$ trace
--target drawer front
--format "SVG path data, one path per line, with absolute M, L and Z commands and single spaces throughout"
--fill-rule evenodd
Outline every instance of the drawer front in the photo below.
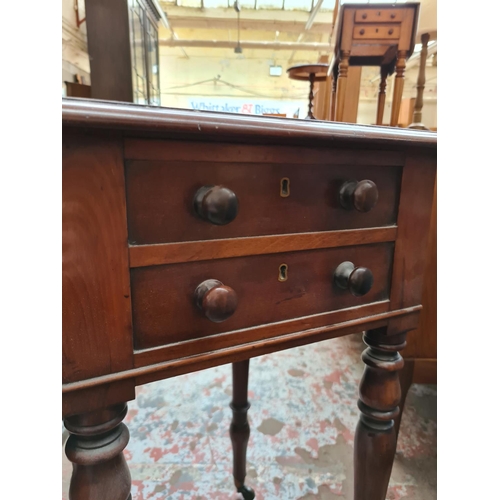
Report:
M 394 225 L 396 221 L 401 173 L 401 167 L 393 166 L 306 165 L 292 164 L 240 163 L 135 160 L 127 162 L 126 171 L 128 226 L 130 243 L 136 245 L 219 239 L 227 238 L 376 227 Z M 222 185 L 234 192 L 238 199 L 238 213 L 233 221 L 225 225 L 216 225 L 197 216 L 193 204 L 194 197 L 200 188 L 211 185 Z M 339 198 L 340 189 L 345 180 L 372 180 L 378 188 L 378 201 L 374 208 L 367 212 L 359 212 L 354 209 L 348 210 L 342 207 Z M 282 193 L 283 182 L 287 182 L 288 193 Z
M 389 26 L 375 25 L 371 26 L 354 26 L 353 37 L 355 39 L 393 39 L 397 40 L 400 36 L 400 27 L 388 25 Z
M 403 19 L 403 10 L 399 9 L 360 9 L 356 10 L 355 17 L 355 23 L 372 23 L 379 22 L 383 23 L 390 22 L 401 22 Z
M 149 348 L 270 323 L 361 305 L 388 299 L 391 275 L 394 243 L 377 244 L 227 259 L 131 269 L 134 342 L 136 349 Z M 199 284 L 210 279 L 214 279 L 233 289 L 237 296 L 238 304 L 235 313 L 222 323 L 211 322 L 196 305 L 194 295 Z M 369 292 L 362 296 L 354 296 L 347 290 L 339 288 L 333 284 L 333 273 L 339 264 L 350 260 L 355 266 L 369 268 L 373 275 L 373 285 Z M 287 266 L 283 277 L 283 265 Z

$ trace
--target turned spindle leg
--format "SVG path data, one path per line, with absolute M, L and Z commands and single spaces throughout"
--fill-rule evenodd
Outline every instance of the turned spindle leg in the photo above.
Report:
M 245 500 L 251 500 L 255 498 L 255 492 L 244 484 L 246 473 L 246 453 L 250 432 L 250 428 L 247 419 L 247 412 L 250 406 L 248 399 L 248 390 L 249 360 L 232 364 L 233 382 L 233 397 L 231 405 L 233 416 L 230 428 L 230 434 L 233 450 L 233 472 L 235 487 Z
M 337 99 L 335 113 L 335 121 L 341 122 L 343 119 L 345 99 L 349 61 L 350 51 L 343 51 L 341 54 L 341 59 L 339 65 L 339 70 L 337 82 Z
M 131 500 L 131 476 L 123 452 L 129 440 L 129 433 L 127 427 L 122 422 L 127 412 L 127 405 L 123 403 L 85 414 L 68 417 L 64 420 L 65 427 L 71 434 L 66 444 L 65 451 L 68 458 L 73 464 L 73 471 L 71 479 L 69 495 L 70 500 Z
M 368 347 L 362 354 L 362 358 L 366 366 L 360 383 L 358 406 L 361 412 L 355 436 L 354 465 L 354 500 L 385 500 L 396 449 L 396 431 L 394 421 L 400 412 L 398 406 L 401 396 L 401 391 L 398 372 L 403 366 L 403 359 L 398 351 L 404 349 L 406 333 L 390 336 L 386 335 L 385 329 L 367 331 L 363 338 Z
M 428 130 L 422 122 L 423 95 L 425 87 L 425 70 L 428 52 L 428 44 L 430 36 L 427 32 L 421 35 L 422 48 L 420 58 L 420 64 L 417 82 L 417 94 L 415 104 L 412 124 L 409 125 L 409 128 L 415 129 Z
M 406 59 L 407 51 L 398 51 L 396 66 L 396 73 L 394 85 L 393 99 L 391 113 L 391 117 L 390 126 L 397 126 L 399 118 L 404 85 L 404 76 L 406 65 Z
M 307 119 L 315 119 L 313 112 L 314 89 L 314 87 L 315 74 L 310 72 L 309 76 L 310 89 L 309 94 L 309 102 Z
M 376 125 L 383 125 L 383 118 L 385 106 L 386 94 L 387 79 L 388 73 L 388 67 L 383 65 L 380 69 L 380 81 L 378 99 Z

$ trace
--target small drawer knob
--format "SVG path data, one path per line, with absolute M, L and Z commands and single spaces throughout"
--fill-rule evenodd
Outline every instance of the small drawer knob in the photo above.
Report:
M 364 35 L 365 31 L 366 30 L 362 29 L 360 31 L 360 35 Z
M 219 280 L 210 279 L 201 283 L 195 290 L 195 301 L 197 306 L 205 315 L 211 321 L 217 323 L 223 322 L 233 315 L 236 310 L 238 302 L 237 294 L 231 287 L 223 285 Z
M 196 214 L 201 218 L 215 225 L 224 225 L 233 221 L 237 215 L 238 211 L 238 199 L 235 193 L 231 190 L 223 186 L 204 186 L 196 192 L 193 203 Z
M 394 31 L 393 29 L 389 29 L 388 33 L 390 34 L 388 35 L 392 35 Z
M 363 13 L 362 16 L 363 19 L 366 19 L 367 18 L 367 14 L 365 13 Z
M 360 212 L 368 212 L 375 206 L 378 200 L 378 190 L 376 185 L 373 181 L 367 180 L 363 180 L 359 182 L 355 181 L 347 181 L 341 186 L 339 194 L 342 207 L 348 210 L 354 209 Z
M 353 263 L 346 261 L 339 265 L 334 272 L 334 282 L 337 287 L 344 290 L 349 290 L 350 293 L 355 296 L 362 296 L 367 294 L 371 289 L 374 281 L 372 272 L 368 268 L 362 267 L 355 267 Z

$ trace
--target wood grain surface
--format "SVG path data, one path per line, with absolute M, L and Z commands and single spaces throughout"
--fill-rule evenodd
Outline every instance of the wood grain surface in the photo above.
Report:
M 396 167 L 367 167 L 344 165 L 333 166 L 326 164 L 288 164 L 242 163 L 228 164 L 209 161 L 199 162 L 127 161 L 126 175 L 129 240 L 132 245 L 150 244 L 283 234 L 387 226 L 396 222 L 401 170 Z M 198 217 L 194 212 L 193 199 L 199 188 L 210 185 L 222 185 L 232 190 L 239 199 L 238 216 L 231 222 L 223 226 L 214 225 Z M 364 213 L 353 210 L 347 210 L 340 205 L 339 192 L 343 183 L 350 179 L 359 180 L 369 179 L 375 183 L 379 193 L 378 202 L 371 211 Z M 280 196 L 281 180 L 284 176 L 289 179 L 290 195 L 286 197 Z
M 134 344 L 137 349 L 142 349 L 273 322 L 380 301 L 388 298 L 392 263 L 393 243 L 276 254 L 131 269 L 134 334 Z M 207 279 L 217 279 L 234 290 L 238 297 L 238 308 L 231 318 L 220 324 L 211 323 L 194 305 L 194 292 L 197 286 Z M 374 284 L 370 292 L 362 297 L 355 297 L 345 290 L 333 286 L 333 272 L 342 261 L 351 261 L 357 266 L 369 267 L 374 276 Z M 279 266 L 286 263 L 288 267 L 288 280 L 278 281 Z
M 300 233 L 281 235 L 225 239 L 148 245 L 129 246 L 130 267 L 139 267 L 166 264 L 237 257 L 252 255 L 260 255 L 311 249 L 329 248 L 395 241 L 397 234 L 397 227 L 393 226 L 380 228 Z
M 120 140 L 79 135 L 63 134 L 62 182 L 62 220 L 63 262 L 62 267 L 63 379 L 65 383 L 123 370 L 132 367 L 132 334 L 124 183 L 122 151 Z

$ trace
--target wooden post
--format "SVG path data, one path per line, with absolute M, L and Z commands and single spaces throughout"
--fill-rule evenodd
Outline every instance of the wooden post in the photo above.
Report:
M 331 102 L 329 120 L 334 122 L 335 118 L 336 102 L 336 91 L 338 75 L 338 66 L 334 66 L 332 70 L 332 76 L 331 80 L 332 86 L 332 90 L 330 104 Z
M 68 417 L 64 420 L 65 427 L 71 434 L 66 444 L 65 451 L 68 458 L 73 464 L 73 471 L 71 479 L 69 495 L 70 500 L 131 500 L 131 476 L 123 452 L 129 440 L 129 433 L 127 427 L 122 422 L 127 412 L 127 405 L 122 403 L 97 411 L 85 414 Z
M 400 110 L 404 84 L 404 76 L 406 65 L 406 59 L 407 51 L 398 51 L 398 54 L 396 66 L 396 75 L 394 84 L 393 103 L 392 101 L 391 117 L 390 126 L 397 126 Z
M 420 56 L 420 64 L 417 82 L 417 94 L 414 111 L 412 124 L 410 124 L 408 128 L 425 130 L 428 130 L 422 122 L 423 95 L 425 87 L 425 69 L 428 51 L 428 44 L 430 37 L 429 33 L 424 33 L 421 37 L 422 48 Z
M 313 112 L 314 89 L 314 80 L 315 74 L 310 72 L 309 77 L 310 89 L 309 94 L 309 98 L 308 113 L 307 118 L 310 119 L 315 119 Z
M 387 79 L 389 68 L 386 66 L 381 66 L 380 71 L 380 75 L 381 79 L 380 81 L 378 99 L 376 124 L 379 125 L 383 124 L 383 118 L 385 106 Z
M 343 122 L 343 118 L 345 103 L 346 87 L 348 71 L 350 51 L 341 51 L 341 59 L 339 65 L 339 70 L 337 82 L 337 99 L 335 113 L 335 121 Z
M 398 416 L 401 391 L 398 371 L 402 369 L 404 362 L 398 351 L 404 349 L 406 333 L 388 336 L 385 328 L 369 331 L 364 335 L 364 340 L 368 347 L 361 356 L 366 366 L 360 383 L 358 407 L 362 413 L 356 430 L 354 448 L 354 500 L 385 500 L 396 449 L 396 435 L 395 420 Z
M 248 399 L 248 390 L 249 360 L 238 362 L 232 364 L 233 384 L 233 398 L 230 406 L 233 412 L 233 416 L 230 428 L 230 434 L 233 451 L 233 473 L 235 486 L 238 492 L 243 496 L 244 500 L 252 500 L 256 497 L 253 490 L 245 485 L 246 467 L 246 456 L 247 446 L 250 434 L 250 428 L 247 419 L 247 413 L 250 406 Z

